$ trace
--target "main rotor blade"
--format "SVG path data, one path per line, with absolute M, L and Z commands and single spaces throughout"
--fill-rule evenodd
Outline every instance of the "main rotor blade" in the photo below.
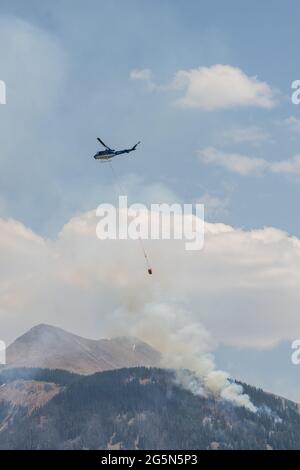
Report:
M 131 150 L 135 150 L 137 146 L 142 142 L 140 141 L 138 142 L 133 146 Z
M 111 150 L 98 136 L 97 139 L 106 149 Z

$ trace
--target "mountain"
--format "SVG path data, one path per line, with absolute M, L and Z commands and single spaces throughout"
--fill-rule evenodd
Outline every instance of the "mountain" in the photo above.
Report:
M 257 409 L 256 413 L 210 395 L 204 396 L 196 395 L 180 386 L 173 371 L 152 367 L 159 363 L 159 353 L 146 344 L 134 338 L 124 337 L 110 339 L 90 340 L 49 325 L 38 325 L 13 342 L 7 349 L 7 365 L 0 370 L 0 449 L 253 449 L 300 449 L 300 416 L 297 404 L 245 384 L 241 384 Z
M 266 393 L 253 387 L 243 384 L 244 389 L 258 409 L 256 413 L 210 396 L 197 396 L 179 386 L 172 371 L 142 367 L 107 371 L 87 376 L 81 376 L 60 370 L 38 369 L 5 369 L 0 372 L 0 443 L 0 449 L 195 449 L 300 449 L 300 416 L 295 403 Z M 32 407 L 34 401 L 37 407 Z
M 62 329 L 48 325 L 41 324 L 34 327 L 26 333 L 14 341 L 7 349 L 7 367 L 36 367 L 56 369 L 61 369 L 81 374 L 91 374 L 95 372 L 125 367 L 146 366 L 156 366 L 159 362 L 159 353 L 145 343 L 135 338 L 129 337 L 121 337 L 110 339 L 91 340 L 70 333 Z

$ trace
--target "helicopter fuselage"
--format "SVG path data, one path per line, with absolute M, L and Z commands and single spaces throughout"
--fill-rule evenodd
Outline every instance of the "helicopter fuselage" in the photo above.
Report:
M 117 155 L 128 154 L 133 151 L 135 151 L 137 147 L 140 143 L 140 141 L 136 143 L 133 147 L 125 149 L 120 150 L 116 150 L 112 149 L 105 144 L 98 136 L 97 139 L 102 146 L 106 149 L 98 152 L 94 155 L 94 159 L 98 160 L 102 160 L 106 161 L 111 159 Z
M 109 160 L 115 156 L 123 154 L 127 154 L 134 150 L 132 149 L 126 149 L 122 150 L 118 150 L 120 151 L 113 150 L 109 150 L 101 151 L 97 152 L 94 156 L 94 159 L 99 160 Z

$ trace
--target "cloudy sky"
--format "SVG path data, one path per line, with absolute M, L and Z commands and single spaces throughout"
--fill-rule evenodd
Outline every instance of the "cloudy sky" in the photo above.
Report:
M 300 220 L 296 212 L 300 195 L 300 107 L 291 102 L 292 82 L 300 78 L 298 51 L 299 3 L 295 1 L 265 3 L 254 1 L 240 7 L 239 1 L 198 1 L 164 0 L 150 2 L 141 0 L 95 1 L 64 0 L 53 2 L 0 0 L 0 79 L 6 81 L 7 105 L 0 105 L 0 260 L 0 307 L 2 338 L 9 342 L 36 323 L 51 323 L 90 337 L 127 333 L 124 324 L 132 331 L 144 334 L 138 326 L 138 312 L 149 311 L 149 305 L 188 312 L 185 322 L 200 323 L 211 338 L 217 365 L 237 377 L 300 401 L 299 386 L 300 366 L 291 365 L 291 342 L 300 337 Z M 90 157 L 98 150 L 97 135 L 114 148 L 132 145 L 139 140 L 143 142 L 133 158 L 118 159 L 117 170 L 131 202 L 204 202 L 207 222 L 205 249 L 197 253 L 186 253 L 180 243 L 152 242 L 147 245 L 154 269 L 154 278 L 143 277 L 143 259 L 133 243 L 101 243 L 95 236 L 95 208 L 102 202 L 116 202 L 116 193 L 108 167 L 97 163 Z

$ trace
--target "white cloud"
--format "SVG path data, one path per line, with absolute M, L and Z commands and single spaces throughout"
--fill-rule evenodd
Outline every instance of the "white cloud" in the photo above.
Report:
M 270 165 L 270 168 L 273 173 L 284 173 L 289 174 L 300 175 L 300 154 L 298 154 L 289 159 L 276 162 L 272 162 Z
M 204 204 L 205 216 L 206 220 L 208 218 L 218 217 L 218 216 L 226 214 L 229 203 L 229 199 L 227 196 L 222 198 L 212 194 L 206 192 L 200 197 L 198 202 Z
M 154 82 L 152 76 L 152 71 L 149 69 L 136 69 L 130 72 L 130 79 L 144 81 L 147 85 L 149 91 L 157 90 L 164 91 L 183 91 L 184 95 L 177 100 L 176 104 L 182 107 L 189 108 L 197 108 L 209 111 L 220 109 L 224 109 L 247 106 L 251 106 L 270 109 L 275 105 L 275 91 L 266 82 L 260 81 L 255 77 L 251 77 L 245 74 L 241 69 L 227 65 L 216 64 L 210 67 L 201 67 L 193 69 L 177 71 L 172 81 L 166 85 L 159 85 Z
M 158 305 L 165 305 L 172 316 L 162 318 L 171 328 L 176 318 L 176 311 L 185 311 L 177 317 L 181 328 L 199 323 L 212 334 L 213 339 L 233 346 L 268 347 L 282 340 L 294 339 L 295 332 L 300 330 L 299 304 L 300 300 L 300 240 L 274 228 L 247 231 L 220 224 L 206 224 L 205 245 L 202 251 L 186 252 L 182 241 L 145 241 L 154 276 L 148 276 L 139 244 L 133 241 L 100 241 L 96 238 L 95 231 L 98 220 L 93 211 L 73 218 L 63 228 L 56 240 L 48 240 L 37 235 L 20 223 L 13 220 L 0 220 L 0 302 L 1 338 L 5 340 L 11 339 L 33 325 L 42 322 L 57 324 L 79 334 L 96 337 L 118 334 L 137 334 L 156 342 L 158 338 L 150 312 Z
M 135 69 L 130 72 L 130 80 L 136 81 L 140 81 L 145 82 L 149 91 L 152 91 L 157 87 L 153 80 L 153 75 L 151 69 Z
M 150 80 L 152 76 L 152 72 L 151 69 L 135 69 L 130 72 L 130 79 L 133 80 L 140 80 L 144 81 Z
M 181 70 L 176 73 L 173 84 L 174 88 L 179 89 L 183 89 L 185 93 L 183 97 L 179 98 L 177 104 L 184 107 L 197 108 L 208 110 L 222 109 L 246 106 L 252 106 L 264 108 L 271 108 L 275 105 L 274 96 L 274 92 L 266 82 L 259 81 L 256 77 L 247 76 L 241 69 L 227 65 L 216 64 L 210 67 L 200 67 L 196 69 L 185 70 Z
M 300 155 L 296 155 L 286 160 L 274 161 L 268 161 L 265 159 L 252 157 L 236 153 L 229 153 L 220 151 L 213 147 L 207 147 L 198 152 L 200 161 L 206 164 L 220 166 L 227 170 L 244 176 L 252 174 L 257 175 L 266 172 L 282 174 L 300 175 Z
M 226 153 L 218 150 L 212 147 L 208 147 L 203 149 L 199 153 L 199 157 L 202 162 L 206 164 L 211 164 L 221 166 L 225 168 L 230 171 L 240 174 L 240 175 L 257 174 L 263 171 L 267 166 L 267 162 L 263 159 L 258 158 L 254 158 L 244 155 L 236 153 Z
M 262 129 L 256 126 L 250 126 L 248 127 L 239 127 L 233 128 L 225 131 L 220 135 L 224 138 L 225 142 L 236 144 L 245 143 L 243 142 L 250 143 L 257 145 L 266 141 L 270 141 L 270 134 Z
M 290 116 L 290 117 L 284 120 L 284 122 L 292 132 L 297 133 L 295 134 L 300 133 L 300 119 L 297 118 L 293 116 Z

